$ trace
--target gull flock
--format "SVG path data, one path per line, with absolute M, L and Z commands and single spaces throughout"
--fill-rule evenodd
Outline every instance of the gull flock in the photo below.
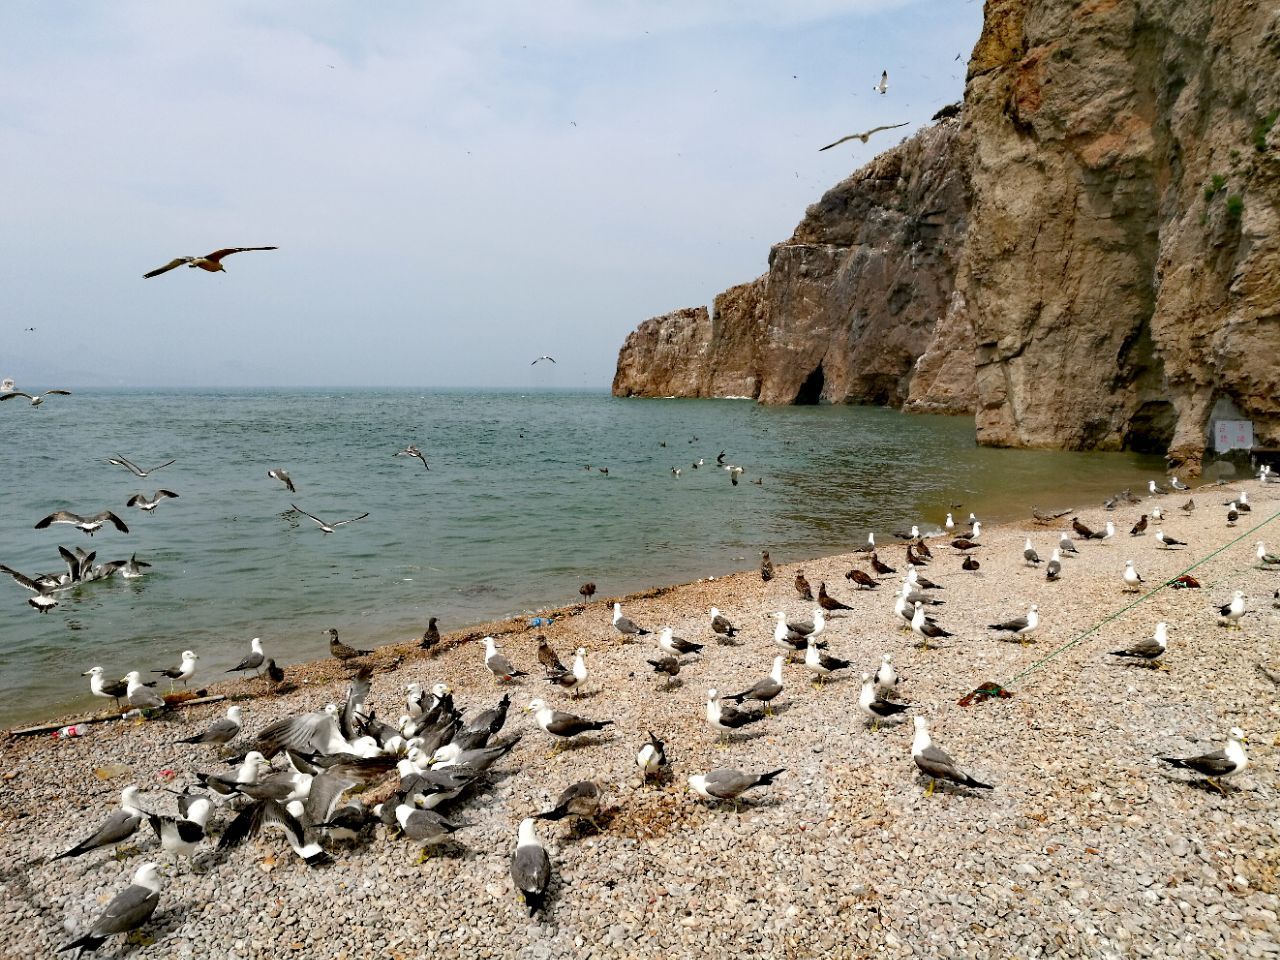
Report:
M 590 671 L 587 649 L 578 647 L 568 668 L 544 636 L 526 664 L 488 635 L 475 655 L 503 696 L 483 709 L 461 709 L 448 681 L 405 685 L 402 714 L 392 723 L 368 706 L 375 678 L 365 651 L 352 649 L 327 630 L 332 654 L 352 671 L 344 698 L 249 730 L 252 711 L 237 704 L 196 734 L 178 739 L 201 767 L 178 794 L 175 814 L 165 814 L 133 784 L 121 791 L 118 808 L 99 811 L 51 862 L 149 842 L 153 851 L 94 921 L 61 949 L 87 951 L 144 926 L 163 901 L 167 880 L 210 860 L 230 857 L 251 841 L 279 837 L 306 869 L 319 869 L 376 841 L 410 843 L 423 859 L 465 846 L 468 831 L 497 782 L 513 776 L 539 777 L 537 768 L 510 769 L 512 749 L 529 736 L 550 750 L 631 751 L 640 782 L 681 783 L 701 802 L 737 809 L 788 773 L 749 762 L 750 745 L 761 730 L 782 737 L 789 705 L 849 676 L 856 678 L 850 704 L 873 732 L 910 723 L 911 737 L 900 754 L 923 780 L 925 797 L 941 785 L 954 798 L 1001 790 L 1000 756 L 953 756 L 945 750 L 946 731 L 933 732 L 889 653 L 862 667 L 835 650 L 864 603 L 891 604 L 876 591 L 897 571 L 880 557 L 871 534 L 861 557 L 871 571 L 856 581 L 861 599 L 845 604 L 821 583 L 808 620 L 773 611 L 772 641 L 711 606 L 696 640 L 678 636 L 669 624 L 638 624 L 616 601 L 598 628 L 662 677 L 662 691 L 674 688 L 683 666 L 714 674 L 717 649 L 745 644 L 760 651 L 761 679 L 724 697 L 716 685 L 708 687 L 704 707 L 707 734 L 724 750 L 742 750 L 742 759 L 710 769 L 682 769 L 653 730 L 621 729 L 606 705 L 613 691 Z M 933 582 L 920 569 L 983 552 L 981 522 L 972 516 L 966 532 L 913 529 L 899 589 L 890 590 L 895 616 L 922 649 L 947 649 L 976 625 L 941 622 L 944 594 L 965 590 L 965 567 L 947 584 Z M 603 783 L 590 779 L 566 784 L 550 809 L 525 811 L 510 840 L 510 888 L 531 916 L 553 910 L 557 868 L 542 840 L 548 822 L 568 821 L 587 831 L 607 829 L 610 799 Z M 1116 549 L 1074 517 L 1050 561 L 1069 568 L 1053 579 L 1096 578 L 1110 565 L 1117 593 L 1151 587 L 1129 560 L 1107 559 Z M 1233 726 L 1213 751 L 1189 755 L 1162 752 L 1154 759 L 1224 795 L 1249 765 L 1244 731 Z M 137 670 L 115 684 L 96 666 L 89 673 L 92 692 L 146 717 L 162 716 L 173 707 Z M 1125 663 L 1163 669 L 1178 650 L 1163 619 L 1149 637 L 1105 654 Z M 1034 644 L 1051 629 L 1035 603 L 985 627 L 995 638 Z M 175 664 L 150 670 L 171 686 L 189 684 L 198 669 L 198 653 L 187 649 Z M 1223 628 L 1237 628 L 1250 611 L 1242 590 L 1217 610 Z M 269 662 L 258 638 L 233 671 L 258 673 Z M 513 732 L 513 694 L 528 684 L 540 689 L 521 704 L 530 724 Z M 552 698 L 605 695 L 601 706 L 579 710 Z M 1260 542 L 1250 552 L 1264 570 L 1280 565 Z M 1038 547 L 1029 538 L 1019 553 L 1021 563 L 1039 567 Z M 801 571 L 793 585 L 799 598 L 812 602 L 813 590 Z M 1059 559 L 1064 541 L 1089 559 Z M 771 559 L 762 551 L 761 580 L 775 577 Z M 807 695 L 793 672 L 802 671 L 815 692 Z M 91 570 L 92 557 L 70 557 Z M 688 744 L 675 742 L 677 758 Z

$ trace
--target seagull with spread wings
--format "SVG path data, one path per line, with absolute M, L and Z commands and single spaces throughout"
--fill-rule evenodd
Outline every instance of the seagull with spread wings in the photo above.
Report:
M 260 247 L 224 248 L 203 256 L 197 256 L 179 257 L 172 260 L 167 264 L 144 274 L 143 279 L 151 278 L 167 272 L 185 264 L 191 268 L 199 268 L 209 272 L 226 272 L 221 261 L 227 256 L 240 252 L 276 250 L 277 246 L 262 246 Z
M 543 360 L 547 360 L 554 364 L 556 363 L 555 358 L 548 355 L 543 355 L 532 361 L 531 365 L 535 365 L 539 362 Z
M 116 453 L 115 457 L 104 458 L 106 463 L 125 467 L 138 478 L 146 478 L 152 473 L 177 462 L 175 458 L 157 466 L 146 469 L 142 469 L 122 455 Z
M 44 401 L 47 396 L 54 395 L 70 396 L 72 392 L 61 389 L 50 389 L 41 394 L 32 395 L 23 391 L 13 390 L 9 392 L 0 393 L 0 401 L 7 400 L 17 396 L 21 396 L 29 399 L 33 407 L 39 407 Z
M 821 148 L 819 152 L 825 151 L 848 141 L 856 139 L 864 144 L 868 142 L 871 136 L 879 132 L 903 127 L 909 124 L 905 122 L 898 124 L 877 126 L 861 133 L 851 134 L 841 138 L 836 141 Z
M 304 515 L 316 522 L 324 534 L 329 534 L 334 532 L 336 527 L 346 524 L 353 523 L 369 516 L 368 511 L 356 517 L 334 522 L 330 524 L 292 504 L 290 505 L 295 511 Z

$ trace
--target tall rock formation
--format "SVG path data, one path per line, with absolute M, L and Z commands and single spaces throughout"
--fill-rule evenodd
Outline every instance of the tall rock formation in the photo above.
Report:
M 1254 421 L 1257 446 L 1280 445 L 1280 6 L 1248 0 L 987 0 L 984 28 L 970 61 L 962 117 L 926 128 L 844 180 L 810 208 L 791 239 L 774 247 L 767 276 L 721 295 L 712 314 L 683 311 L 647 322 L 623 345 L 613 391 L 620 395 L 753 396 L 766 403 L 829 401 L 887 403 L 913 410 L 975 411 L 978 442 L 993 445 L 1167 451 L 1172 464 L 1195 473 L 1204 454 L 1210 418 L 1225 409 Z

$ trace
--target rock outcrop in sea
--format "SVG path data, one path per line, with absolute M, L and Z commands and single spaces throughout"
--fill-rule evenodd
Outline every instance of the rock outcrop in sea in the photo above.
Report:
M 984 27 L 969 64 L 963 106 L 860 168 L 810 207 L 791 238 L 773 247 L 766 275 L 720 294 L 710 311 L 697 306 L 645 321 L 622 346 L 612 390 L 619 396 L 748 396 L 766 403 L 850 402 L 888 404 L 915 411 L 972 412 L 979 443 L 1002 446 L 1140 450 L 1167 453 L 1172 465 L 1193 473 L 1200 468 L 1212 419 L 1252 419 L 1257 447 L 1280 447 L 1280 63 L 1280 12 L 1271 4 L 1166 0 L 987 0 Z

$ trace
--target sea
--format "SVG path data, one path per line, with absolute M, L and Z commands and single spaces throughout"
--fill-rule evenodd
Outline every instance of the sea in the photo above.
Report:
M 360 647 L 419 637 L 433 615 L 445 631 L 577 601 L 579 585 L 592 580 L 603 597 L 755 567 L 762 547 L 779 563 L 839 552 L 912 524 L 937 529 L 952 503 L 957 520 L 1026 518 L 1030 507 L 1094 506 L 1126 486 L 1139 490 L 1164 471 L 1161 458 L 1127 453 L 1076 453 L 978 448 L 971 417 L 920 416 L 864 406 L 765 407 L 746 400 L 623 400 L 598 391 L 347 389 L 83 389 L 33 408 L 21 399 L 0 405 L 0 460 L 7 480 L 0 489 L 0 563 L 29 575 L 60 572 L 59 545 L 96 551 L 98 562 L 136 557 L 152 565 L 141 580 L 114 578 L 61 594 L 59 605 L 43 615 L 27 605 L 28 591 L 0 576 L 0 727 L 43 719 L 92 704 L 84 671 L 101 664 L 109 677 L 176 665 L 184 648 L 200 655 L 196 684 L 214 681 L 246 654 L 254 636 L 280 664 L 327 657 L 327 627 Z M 86 515 L 111 508 L 129 525 L 128 535 L 107 527 L 90 537 L 64 524 L 37 531 L 33 524 L 59 508 Z M 125 506 L 132 494 L 178 493 L 149 514 Z M 105 460 L 118 454 L 145 468 L 177 459 L 144 480 Z M 370 514 L 327 535 L 291 504 L 331 522 Z M 296 494 L 266 475 L 275 466 L 291 473 Z M 395 454 L 410 443 L 422 449 L 429 465 Z M 745 468 L 737 487 L 716 460 Z

